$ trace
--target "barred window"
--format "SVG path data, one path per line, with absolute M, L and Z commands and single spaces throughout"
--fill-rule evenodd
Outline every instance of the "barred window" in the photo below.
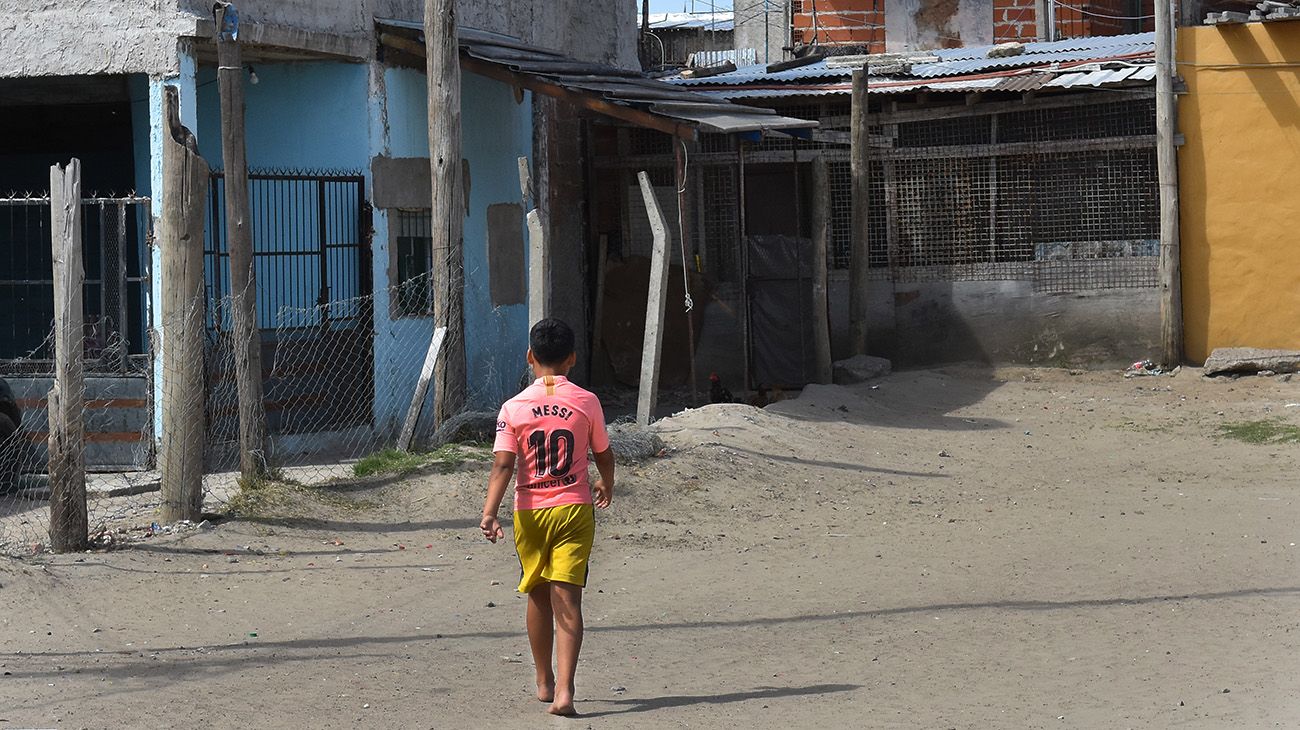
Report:
M 432 266 L 431 210 L 398 210 L 396 214 L 397 233 L 395 246 L 397 295 L 396 316 L 427 316 L 432 314 L 432 289 L 430 281 Z

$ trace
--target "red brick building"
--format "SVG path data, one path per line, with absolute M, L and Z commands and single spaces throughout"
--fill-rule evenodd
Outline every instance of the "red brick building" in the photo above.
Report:
M 1040 40 L 1040 16 L 1052 15 L 1055 20 L 1055 39 L 1114 35 L 1152 30 L 1153 0 L 992 0 L 990 17 L 981 17 L 987 12 L 966 6 L 966 0 L 887 0 L 848 0 L 790 0 L 787 11 L 790 22 L 789 38 L 793 46 L 854 46 L 870 52 L 926 47 L 955 47 L 974 44 Z

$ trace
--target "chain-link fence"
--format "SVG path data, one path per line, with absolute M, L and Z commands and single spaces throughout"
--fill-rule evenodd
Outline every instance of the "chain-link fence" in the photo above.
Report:
M 377 298 L 371 294 L 308 307 L 286 307 L 262 317 L 264 407 L 267 430 L 265 481 L 254 483 L 241 479 L 234 341 L 230 332 L 207 328 L 201 357 L 204 385 L 199 393 L 184 392 L 183 379 L 161 369 L 136 377 L 106 377 L 87 373 L 84 390 L 71 399 L 83 404 L 88 518 L 92 545 L 106 546 L 180 528 L 161 524 L 160 433 L 165 440 L 167 409 L 202 418 L 203 446 L 202 508 L 206 513 L 248 507 L 250 493 L 270 483 L 302 489 L 361 480 L 386 469 L 385 460 L 399 458 L 395 450 L 433 330 L 431 318 L 386 318 L 377 327 L 369 317 Z M 48 548 L 50 487 L 48 474 L 46 401 L 51 376 L 9 377 L 13 398 L 0 394 L 0 554 L 30 555 Z M 524 375 L 522 352 L 470 341 L 468 382 L 457 389 L 463 412 L 449 422 L 454 433 L 434 431 L 431 387 L 411 447 L 415 460 L 447 438 L 484 444 L 491 438 L 498 404 L 516 391 Z M 186 322 L 229 318 L 235 300 L 227 296 L 159 321 L 164 340 Z M 502 333 L 510 329 L 506 311 L 494 308 L 475 326 Z M 16 430 L 6 429 L 8 401 L 22 409 Z M 343 326 L 342 311 L 365 312 L 361 326 Z M 397 302 L 405 293 L 394 286 L 377 295 Z M 476 297 L 479 277 L 470 272 L 467 296 Z M 444 353 L 466 345 L 449 339 L 442 344 Z
M 241 478 L 238 387 L 233 326 L 235 308 L 223 227 L 223 182 L 213 177 L 203 253 L 205 294 L 180 311 L 167 311 L 168 289 L 153 285 L 150 200 L 134 196 L 83 200 L 82 231 L 85 275 L 82 352 L 85 376 L 76 392 L 65 394 L 86 434 L 75 445 L 75 458 L 84 463 L 90 543 L 105 546 L 177 528 L 162 524 L 163 478 L 188 458 L 201 460 L 203 511 L 247 508 L 249 491 L 269 483 L 302 489 L 383 472 L 401 433 L 433 334 L 432 278 L 438 252 L 431 250 L 427 212 L 384 214 L 394 234 L 376 245 L 362 178 L 354 174 L 268 172 L 251 175 L 253 234 L 266 441 L 255 449 L 266 474 L 251 481 Z M 55 379 L 53 263 L 49 197 L 0 198 L 0 479 L 0 554 L 31 555 L 50 544 L 49 395 Z M 441 349 L 468 359 L 468 376 L 452 395 L 460 415 L 450 420 L 460 439 L 489 440 L 500 402 L 516 392 L 523 376 L 526 316 L 521 307 L 493 304 L 488 271 L 472 268 L 463 276 L 468 337 L 452 333 Z M 434 389 L 430 388 L 410 446 L 417 453 L 448 434 L 432 433 Z M 178 452 L 159 448 L 181 425 L 194 430 L 196 449 Z M 370 263 L 372 248 L 391 257 L 377 279 Z

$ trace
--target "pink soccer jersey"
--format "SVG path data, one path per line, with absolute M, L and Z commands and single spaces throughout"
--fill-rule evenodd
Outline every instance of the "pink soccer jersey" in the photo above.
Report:
M 588 449 L 598 454 L 610 448 L 602 406 L 596 396 L 561 376 L 546 376 L 538 380 L 503 405 L 498 419 L 494 451 L 513 452 L 519 456 L 517 467 L 515 510 L 532 510 L 562 505 L 592 503 L 592 498 L 588 472 Z

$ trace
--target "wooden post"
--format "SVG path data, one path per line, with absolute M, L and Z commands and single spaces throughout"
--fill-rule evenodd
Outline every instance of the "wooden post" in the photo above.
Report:
M 178 90 L 168 86 L 164 96 L 163 184 L 158 242 L 161 254 L 163 369 L 164 393 L 160 460 L 162 504 L 161 519 L 167 523 L 201 519 L 206 389 L 204 377 L 205 328 L 204 231 L 210 172 L 208 164 L 187 141 L 193 137 L 180 122 Z
M 260 478 L 267 471 L 266 424 L 263 394 L 261 338 L 257 317 L 257 290 L 250 220 L 248 172 L 246 156 L 244 82 L 241 48 L 237 39 L 239 17 L 229 2 L 217 2 L 214 7 L 218 62 L 217 80 L 219 89 L 224 176 L 226 243 L 229 256 L 234 353 L 239 410 L 240 460 L 241 475 L 246 481 Z
M 815 374 L 816 382 L 826 384 L 832 383 L 833 368 L 828 307 L 828 250 L 831 238 L 830 193 L 829 166 L 821 154 L 813 159 L 813 182 L 814 186 L 812 220 L 813 273 L 812 331 L 816 367 Z
M 465 214 L 461 145 L 461 82 L 458 39 L 458 13 L 456 0 L 426 0 L 424 20 L 428 98 L 427 114 L 432 181 L 431 203 L 433 268 L 431 275 L 435 327 L 446 329 L 442 350 L 434 371 L 434 410 L 435 428 L 461 411 L 466 393 L 466 373 L 463 312 L 463 224 Z
M 82 254 L 81 174 L 79 159 L 73 158 L 67 166 L 56 165 L 50 168 L 50 199 L 55 321 L 55 379 L 48 397 L 48 466 L 51 486 L 49 531 L 52 548 L 58 553 L 84 549 L 89 541 L 85 480 L 84 368 L 83 291 L 85 278 Z
M 529 244 L 529 258 L 528 262 L 529 272 L 529 328 L 550 315 L 550 294 L 549 287 L 551 276 L 550 254 L 546 239 L 546 229 L 539 210 L 535 209 L 527 213 L 527 224 Z
M 437 327 L 429 345 L 419 378 L 406 415 L 397 445 L 400 450 L 410 452 L 414 440 L 415 432 L 427 393 L 430 382 L 434 374 L 441 349 L 446 333 L 446 327 Z
M 1159 268 L 1161 296 L 1161 362 L 1167 369 L 1181 364 L 1183 353 L 1183 330 L 1180 251 L 1178 174 L 1175 142 L 1176 130 L 1176 98 L 1173 87 L 1175 72 L 1174 24 L 1171 0 L 1155 0 L 1156 23 L 1156 118 L 1158 175 L 1161 211 L 1160 218 L 1160 249 Z
M 607 360 L 603 350 L 604 346 L 603 339 L 604 333 L 603 318 L 605 314 L 604 307 L 606 271 L 608 258 L 608 235 L 603 233 L 598 235 L 598 242 L 596 282 L 593 323 L 593 335 L 592 358 L 593 380 L 596 380 L 598 362 L 601 368 L 600 374 L 604 376 L 605 372 L 603 365 Z
M 738 142 L 737 157 L 738 221 L 737 226 L 739 245 L 738 259 L 739 271 L 738 275 L 740 286 L 740 309 L 743 351 L 742 355 L 744 387 L 747 395 L 751 387 L 752 367 L 751 358 L 752 352 L 750 304 L 749 297 L 749 267 L 748 263 L 749 253 L 749 245 L 747 235 L 747 202 L 745 158 L 745 141 Z
M 865 67 L 852 73 L 850 162 L 851 174 L 851 206 L 850 301 L 851 354 L 867 354 L 868 342 L 869 234 L 868 208 L 870 186 L 868 153 L 869 147 L 867 72 Z
M 688 190 L 685 141 L 675 140 L 675 175 L 678 210 L 678 224 L 682 258 L 682 269 L 684 290 L 687 297 L 685 311 L 688 339 L 689 376 L 691 383 L 692 405 L 699 406 L 698 383 L 696 369 L 694 320 L 692 312 L 693 303 L 690 299 L 690 274 L 687 261 L 689 257 L 688 232 L 690 228 L 688 221 Z
M 647 173 L 642 170 L 638 177 L 653 237 L 651 262 L 637 412 L 637 422 L 646 427 L 652 422 L 657 399 L 657 395 L 668 279 L 668 240 L 667 223 L 656 197 Z

